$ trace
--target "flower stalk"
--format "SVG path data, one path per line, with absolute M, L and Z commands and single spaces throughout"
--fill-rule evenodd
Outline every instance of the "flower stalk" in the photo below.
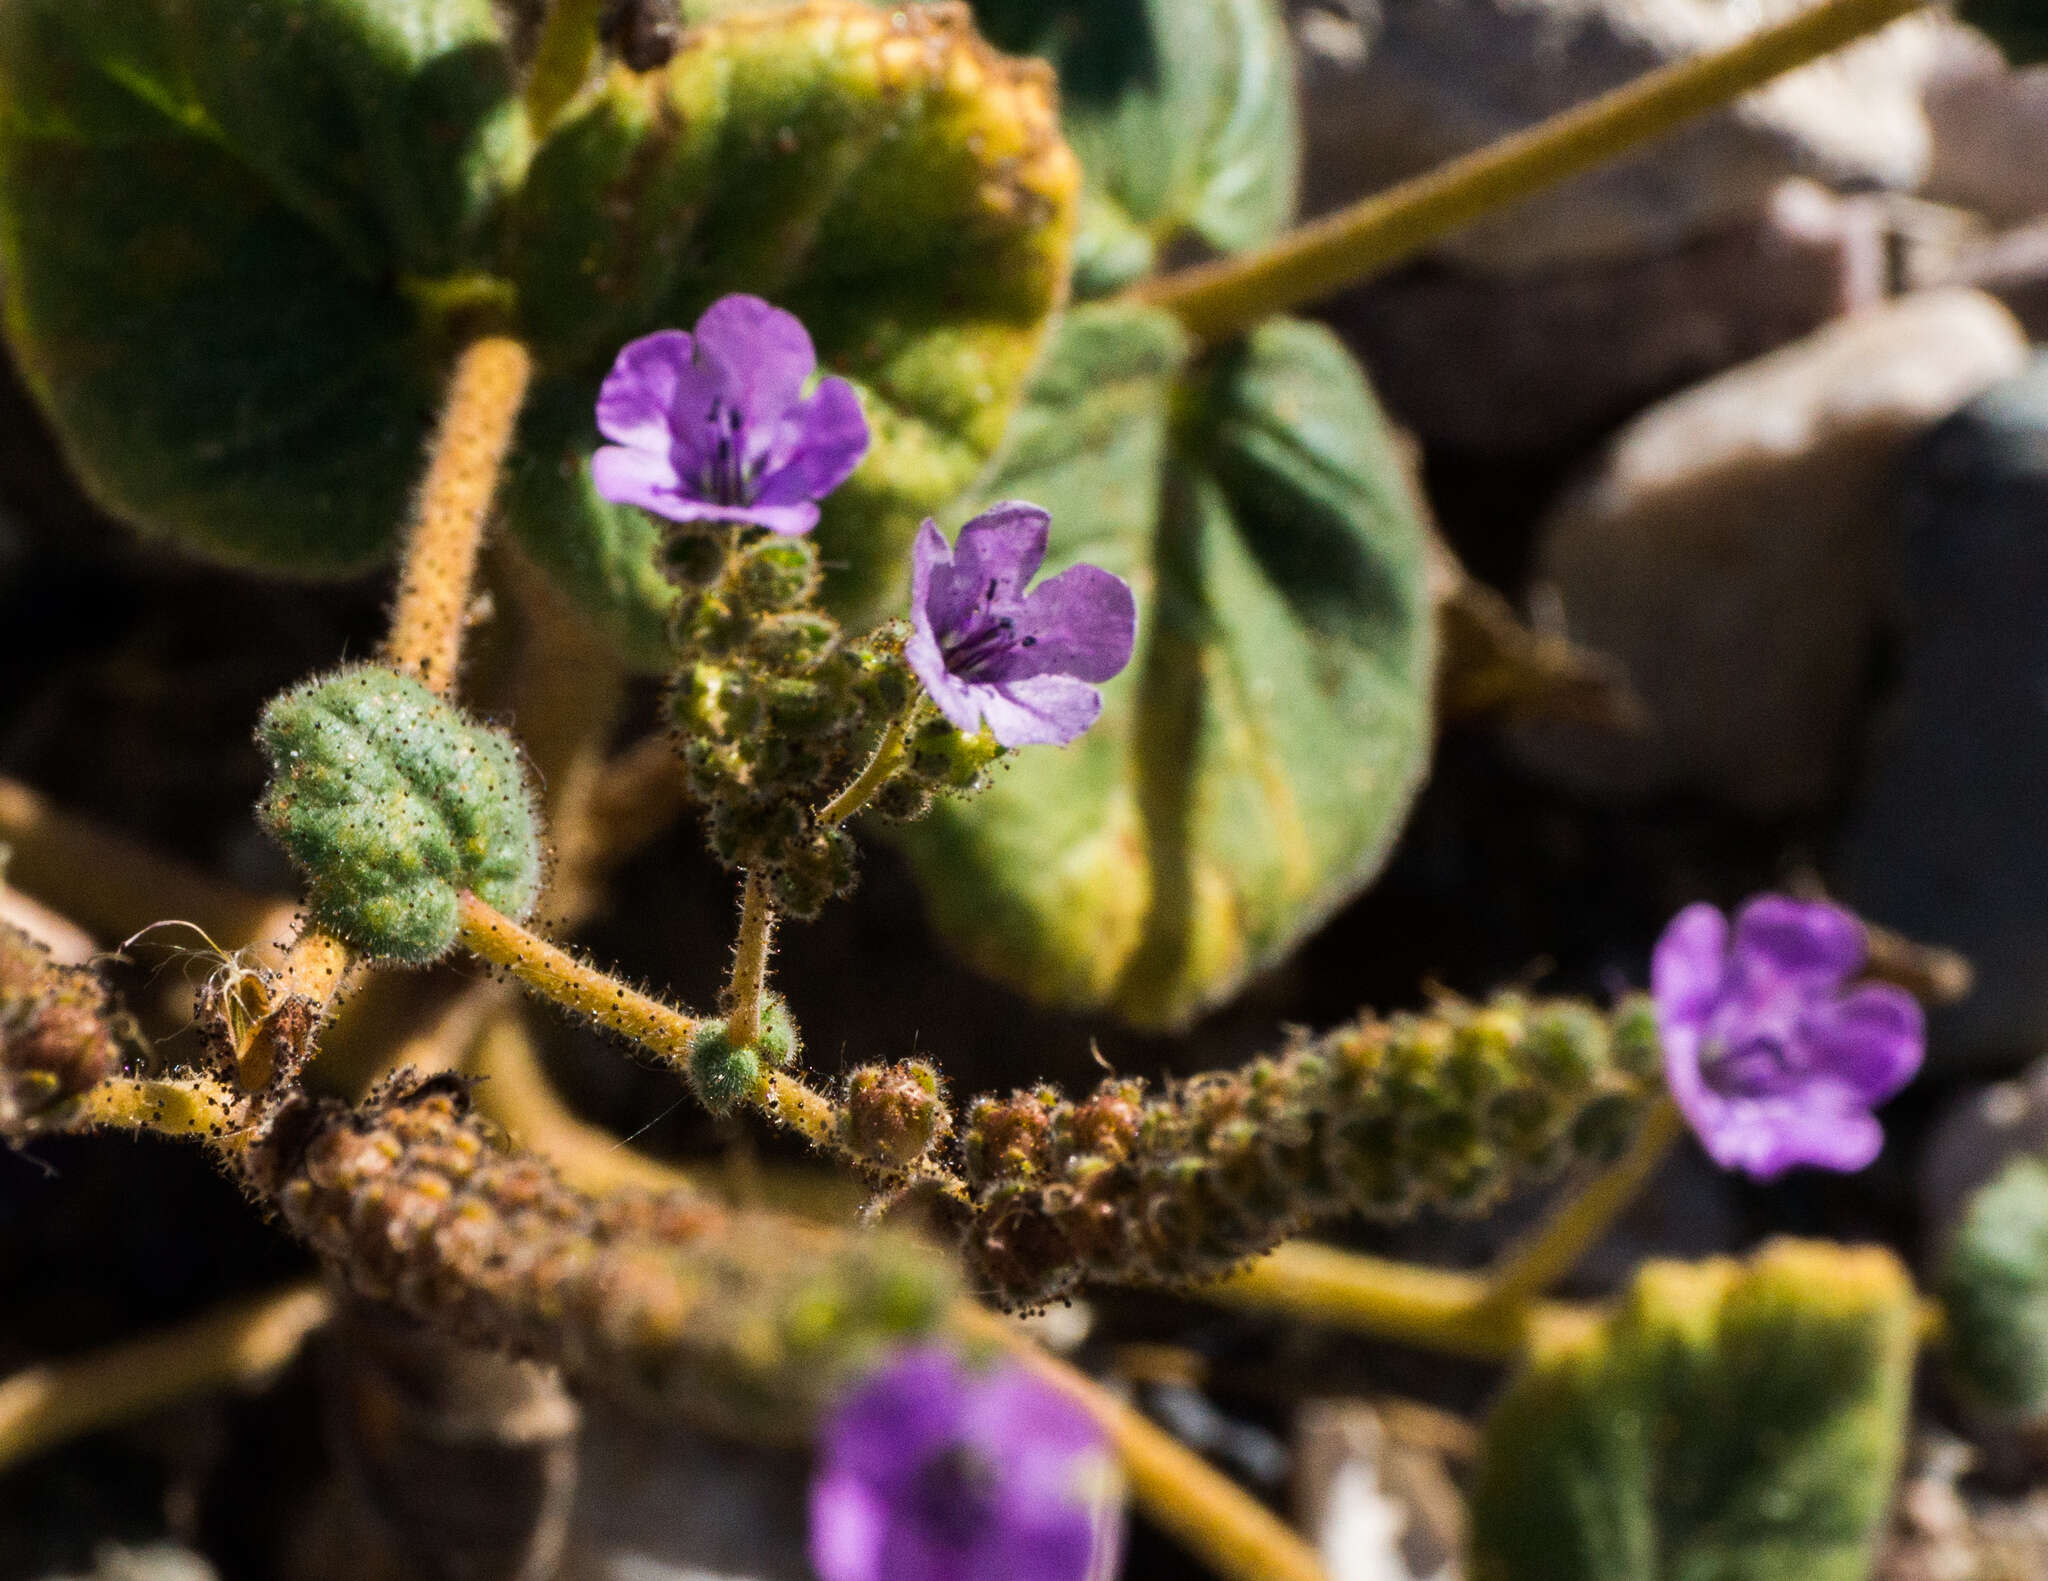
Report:
M 1925 0 L 1827 0 L 1725 48 L 1667 67 L 1295 230 L 1268 247 L 1145 281 L 1131 290 L 1132 299 L 1169 309 L 1200 339 L 1219 343 L 1273 315 L 1287 312 L 1382 273 L 1467 223 L 1661 138 L 1696 116 L 1725 105 L 1758 86 L 1923 7 Z
M 817 814 L 819 823 L 827 827 L 840 826 L 867 805 L 889 780 L 904 760 L 907 729 L 917 707 L 914 703 L 912 710 L 889 723 L 867 763 L 855 779 Z
M 474 575 L 487 516 L 532 373 L 531 356 L 522 344 L 505 336 L 484 336 L 467 345 L 457 359 L 421 493 L 417 517 L 403 556 L 403 569 L 385 650 L 386 661 L 444 695 L 451 694 L 458 670 Z
M 1652 1177 L 1686 1127 L 1677 1107 L 1667 1096 L 1651 1104 L 1625 1154 L 1562 1203 L 1547 1220 L 1504 1258 L 1487 1280 L 1487 1300 L 1497 1308 L 1519 1310 L 1566 1276 Z
M 759 1038 L 769 956 L 772 950 L 775 914 L 768 882 L 759 872 L 748 872 L 743 884 L 740 925 L 725 997 L 729 1036 L 735 1045 L 745 1049 Z

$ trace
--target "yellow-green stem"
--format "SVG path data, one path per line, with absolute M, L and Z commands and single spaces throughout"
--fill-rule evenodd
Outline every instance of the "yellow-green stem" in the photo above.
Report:
M 504 970 L 531 992 L 631 1040 L 679 1070 L 687 1070 L 690 1040 L 700 1021 L 629 986 L 537 936 L 466 891 L 459 906 L 460 935 L 465 948 Z M 838 1111 L 828 1098 L 788 1072 L 770 1072 L 752 1103 L 763 1113 L 820 1146 L 832 1147 L 838 1134 Z
M 62 1127 L 67 1130 L 118 1129 L 209 1141 L 229 1152 L 236 1148 L 233 1130 L 238 1095 L 208 1076 L 173 1078 L 111 1077 L 97 1084 L 63 1111 Z
M 1174 312 L 1200 338 L 1215 342 L 1382 272 L 1481 215 L 1532 195 L 1665 135 L 1691 119 L 1922 7 L 1927 0 L 1827 0 L 1724 49 L 1669 66 L 1523 131 L 1292 231 L 1268 247 L 1141 283 L 1130 295 Z
M 753 1044 L 759 1035 L 768 964 L 776 918 L 767 878 L 758 872 L 748 872 L 743 883 L 741 917 L 730 976 L 724 998 L 728 1034 L 734 1046 L 745 1047 Z
M 964 1302 L 953 1310 L 953 1326 L 963 1337 L 1000 1348 L 1081 1405 L 1097 1421 L 1119 1457 L 1137 1505 L 1155 1523 L 1226 1581 L 1329 1581 L 1311 1545 L 1251 1495 L 1123 1401 L 1045 1351 L 1005 1317 Z
M 1567 1197 L 1551 1217 L 1514 1248 L 1501 1261 L 1488 1278 L 1489 1300 L 1510 1308 L 1529 1302 L 1566 1275 L 1647 1183 L 1685 1127 L 1676 1105 L 1666 1096 L 1650 1107 L 1625 1154 L 1580 1190 Z
M 289 1362 L 308 1336 L 330 1316 L 330 1299 L 318 1285 L 305 1284 L 223 1309 L 184 1326 L 71 1361 L 30 1368 L 0 1381 L 0 1467 L 11 1465 L 80 1435 L 130 1421 L 189 1397 L 261 1379 Z
M 1480 1275 L 1391 1261 L 1306 1241 L 1289 1241 L 1230 1278 L 1194 1292 L 1204 1299 L 1250 1311 L 1279 1314 L 1442 1352 L 1489 1360 L 1509 1360 L 1518 1355 L 1531 1332 L 1560 1333 L 1591 1321 L 1585 1309 L 1547 1301 L 1508 1306 L 1492 1300 L 1488 1280 Z
M 403 557 L 401 578 L 385 650 L 385 660 L 443 694 L 451 693 L 459 664 L 477 560 L 487 517 L 531 375 L 531 356 L 516 339 L 487 335 L 466 345 L 456 362 L 419 499 L 416 520 Z
M 573 98 L 588 77 L 598 48 L 598 26 L 604 0 L 552 0 L 537 41 L 524 98 L 527 118 L 536 141 L 545 135 L 565 105 Z
M 827 827 L 837 827 L 866 805 L 884 786 L 903 760 L 908 719 L 907 715 L 892 721 L 884 732 L 867 764 L 856 778 L 818 814 L 819 822 Z

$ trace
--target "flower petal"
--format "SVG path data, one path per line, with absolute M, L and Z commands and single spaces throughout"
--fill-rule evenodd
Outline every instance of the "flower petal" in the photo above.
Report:
M 1727 920 L 1717 908 L 1704 902 L 1685 907 L 1666 927 L 1653 952 L 1651 978 L 1661 1029 L 1668 1041 L 1680 1027 L 1700 1028 L 1719 996 L 1726 976 Z
M 769 449 L 776 459 L 760 481 L 755 496 L 756 504 L 780 505 L 824 498 L 846 480 L 860 463 L 870 443 L 870 432 L 853 387 L 844 379 L 828 378 L 783 417 Z
M 685 331 L 666 330 L 631 341 L 620 350 L 600 389 L 595 417 L 601 434 L 615 443 L 667 454 L 673 438 L 672 419 L 679 379 L 692 362 L 692 337 Z
M 987 603 L 1001 608 L 1019 603 L 1022 591 L 1043 561 L 1051 518 L 1042 508 L 1025 502 L 1011 501 L 996 504 L 969 521 L 960 531 L 947 566 L 933 568 L 925 600 L 937 635 L 943 639 L 960 630 L 977 607 Z
M 1062 1508 L 1004 1509 L 997 1517 L 997 1530 L 983 1546 L 984 1569 L 975 1572 L 974 1581 L 1086 1581 L 1108 1573 L 1102 1562 L 1101 1549 L 1117 1535 L 1115 1528 L 1104 1532 L 1096 1509 L 1078 1500 Z
M 957 1438 L 968 1387 L 962 1367 L 949 1350 L 929 1345 L 904 1351 L 861 1383 L 832 1413 L 823 1433 L 821 1459 L 829 1474 L 851 1474 L 884 1493 L 909 1486 L 925 1462 Z
M 1101 1427 L 1081 1406 L 1018 1366 L 1003 1364 L 971 1380 L 962 1411 L 961 1432 L 997 1464 L 1015 1460 L 1052 1461 L 1064 1466 L 1078 1456 L 1103 1451 L 1106 1441 Z
M 1014 681 L 1047 674 L 1067 675 L 1088 682 L 1105 682 L 1121 672 L 1131 659 L 1136 635 L 1136 606 L 1131 587 L 1121 578 L 1094 565 L 1080 564 L 1042 583 L 1025 597 L 1017 623 L 1018 646 L 990 667 L 988 679 Z
M 1882 1149 L 1883 1135 L 1881 1125 L 1868 1113 L 1844 1112 L 1791 1097 L 1726 1101 L 1704 1128 L 1695 1127 L 1705 1148 L 1721 1167 L 1742 1170 L 1760 1181 L 1772 1180 L 1798 1164 L 1852 1173 L 1868 1166 Z
M 1824 902 L 1802 902 L 1787 896 L 1766 894 L 1749 901 L 1736 916 L 1732 952 L 1737 971 L 1748 977 L 1771 977 L 1817 987 L 1833 987 L 1861 967 L 1866 952 L 1863 926 L 1851 912 Z
M 724 395 L 738 410 L 749 427 L 775 425 L 796 403 L 817 362 L 812 340 L 800 320 L 754 295 L 732 294 L 715 301 L 696 323 L 696 355 L 719 374 Z
M 678 481 L 665 453 L 634 447 L 602 446 L 594 452 L 591 463 L 592 482 L 598 493 L 614 503 L 635 506 L 678 520 L 696 519 L 694 515 L 677 514 L 696 505 L 680 494 Z
M 1889 984 L 1865 984 L 1810 1012 L 1804 1030 L 1813 1043 L 1818 1068 L 1843 1082 L 1862 1104 L 1875 1105 L 1899 1091 L 1921 1067 L 1925 1051 L 1925 1016 L 1918 1002 L 1907 991 Z
M 1089 684 L 1069 677 L 1047 675 L 1014 682 L 969 685 L 988 727 L 1001 745 L 1014 748 L 1029 745 L 1065 745 L 1087 730 L 1101 713 L 1101 695 Z
M 895 1581 L 882 1565 L 882 1555 L 892 1516 L 887 1501 L 858 1476 L 834 1470 L 813 1481 L 809 1503 L 809 1560 L 821 1581 Z

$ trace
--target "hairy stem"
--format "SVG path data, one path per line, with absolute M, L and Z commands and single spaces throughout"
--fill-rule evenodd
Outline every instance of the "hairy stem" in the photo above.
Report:
M 731 971 L 724 996 L 729 1036 L 735 1045 L 746 1048 L 759 1036 L 762 1005 L 776 919 L 767 879 L 758 872 L 749 871 L 744 880 L 740 923 Z
M 817 814 L 819 822 L 826 827 L 837 827 L 866 805 L 885 785 L 903 760 L 908 721 L 908 715 L 893 720 L 885 730 L 868 762 L 857 777 Z
M 293 941 L 268 984 L 267 1006 L 246 1045 L 233 1049 L 237 1081 L 244 1091 L 255 1092 L 281 1079 L 293 1080 L 314 1051 L 315 1034 L 331 1012 L 357 961 L 346 943 L 316 924 L 308 923 Z
M 1667 1095 L 1651 1105 L 1625 1154 L 1581 1189 L 1567 1198 L 1546 1222 L 1506 1255 L 1487 1280 L 1490 1301 L 1505 1307 L 1521 1307 L 1565 1276 L 1643 1188 L 1686 1127 L 1676 1105 Z
M 461 942 L 476 955 L 501 968 L 532 993 L 627 1038 L 679 1070 L 687 1070 L 691 1035 L 702 1022 L 621 982 L 532 933 L 467 892 L 460 903 Z M 788 1072 L 770 1072 L 754 1105 L 762 1112 L 820 1147 L 834 1147 L 839 1132 L 838 1111 L 832 1101 Z
M 531 356 L 521 343 L 503 336 L 486 336 L 468 344 L 457 359 L 421 492 L 415 524 L 405 550 L 402 574 L 385 651 L 387 661 L 445 695 L 451 692 L 459 663 L 474 574 L 487 516 L 531 374 Z
M 180 1400 L 224 1387 L 254 1382 L 284 1366 L 331 1313 L 331 1300 L 318 1285 L 307 1283 L 227 1307 L 183 1326 L 74 1360 L 30 1368 L 0 1381 L 0 1467 L 11 1465 L 73 1438 L 135 1419 Z
M 1485 1276 L 1381 1259 L 1307 1241 L 1289 1241 L 1230 1278 L 1192 1292 L 1207 1300 L 1249 1311 L 1280 1314 L 1432 1350 L 1502 1362 L 1518 1355 L 1532 1331 L 1556 1335 L 1591 1321 L 1589 1312 L 1552 1301 L 1505 1305 L 1494 1299 Z
M 524 97 L 528 122 L 536 140 L 545 135 L 565 105 L 573 98 L 589 75 L 598 46 L 598 25 L 604 0 L 556 0 L 549 6 L 536 46 Z
M 1922 7 L 1926 0 L 1827 0 L 1722 50 L 1669 66 L 1525 130 L 1299 228 L 1264 248 L 1141 283 L 1130 295 L 1174 312 L 1198 337 L 1215 342 L 1384 271 L 1477 217 L 1542 191 L 1666 134 L 1689 120 Z
M 101 1129 L 125 1130 L 207 1141 L 223 1152 L 234 1152 L 240 1144 L 234 1124 L 238 1106 L 237 1094 L 209 1077 L 195 1075 L 183 1077 L 148 1078 L 110 1077 L 83 1094 L 62 1113 L 60 1128 L 74 1132 Z
M 998 1347 L 1084 1407 L 1107 1435 L 1125 1470 L 1134 1499 L 1151 1520 L 1228 1581 L 1327 1581 L 1327 1574 L 1310 1545 L 1247 1492 L 1120 1399 L 1043 1350 L 1011 1321 L 980 1307 L 963 1302 L 954 1309 L 953 1326 L 965 1338 Z

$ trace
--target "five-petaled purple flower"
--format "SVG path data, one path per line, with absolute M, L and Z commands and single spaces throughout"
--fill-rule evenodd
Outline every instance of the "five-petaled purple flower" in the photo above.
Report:
M 1899 987 L 1870 983 L 1843 987 L 1865 962 L 1865 932 L 1855 916 L 1835 906 L 1764 894 L 1744 905 L 1732 926 L 1713 905 L 1695 904 L 1674 917 L 1656 947 L 1651 974 L 1670 1092 L 1708 1152 L 1722 1166 L 1770 1180 L 1797 1163 L 1853 1172 L 1871 1163 L 1882 1145 L 1882 1130 L 1870 1110 L 1909 1081 L 1924 1057 L 1924 1018 L 1916 1001 Z
M 810 1507 L 810 1558 L 822 1581 L 1105 1581 L 1120 1558 L 1122 1512 L 1102 1431 L 1081 1408 L 1013 1363 L 975 1372 L 941 1347 L 904 1351 L 841 1404 L 825 1425 Z
M 730 294 L 709 306 L 691 333 L 669 329 L 634 341 L 623 347 L 601 389 L 596 410 L 599 429 L 613 444 L 598 449 L 592 461 L 593 482 L 603 497 L 678 521 L 722 521 L 758 525 L 787 536 L 807 533 L 818 521 L 818 501 L 849 477 L 868 447 L 869 433 L 854 390 L 841 378 L 824 378 L 807 397 L 802 390 L 817 364 L 811 339 L 799 320 L 754 296 Z
M 926 520 L 913 546 L 912 635 L 905 650 L 907 660 L 940 710 L 962 732 L 975 732 L 983 721 L 1003 747 L 1068 743 L 1088 728 L 1100 712 L 1101 698 L 1094 685 L 1118 675 L 1132 656 L 1136 624 L 1135 602 L 1128 583 L 1097 566 L 1078 564 L 1023 593 L 1045 557 L 1050 517 L 1035 504 L 1000 502 L 966 524 L 951 548 L 934 522 Z

